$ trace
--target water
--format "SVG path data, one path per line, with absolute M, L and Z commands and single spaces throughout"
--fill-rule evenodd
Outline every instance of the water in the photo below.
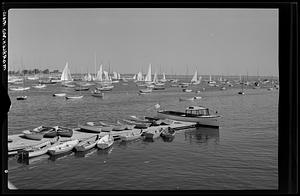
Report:
M 183 93 L 180 88 L 168 88 L 164 91 L 155 91 L 149 95 L 137 96 L 137 87 L 129 81 L 129 85 L 114 84 L 115 88 L 111 92 L 105 93 L 104 99 L 97 98 L 90 96 L 88 92 L 80 92 L 85 98 L 78 100 L 67 100 L 57 97 L 51 97 L 54 92 L 67 92 L 67 94 L 80 94 L 79 92 L 56 85 L 49 85 L 44 89 L 34 89 L 24 92 L 29 98 L 25 101 L 18 101 L 14 98 L 22 93 L 9 91 L 13 106 L 8 116 L 8 134 L 15 134 L 20 133 L 25 129 L 30 129 L 42 125 L 58 125 L 74 127 L 79 123 L 90 121 L 105 120 L 114 122 L 118 119 L 126 118 L 130 115 L 143 116 L 141 115 L 155 116 L 154 104 L 159 103 L 165 109 L 183 110 L 190 105 L 202 105 L 208 107 L 222 115 L 221 125 L 219 129 L 203 128 L 183 130 L 177 132 L 173 141 L 165 142 L 161 137 L 151 142 L 140 140 L 128 143 L 116 141 L 110 149 L 104 151 L 93 149 L 85 154 L 70 153 L 60 157 L 51 157 L 47 155 L 30 160 L 29 165 L 16 163 L 16 160 L 9 160 L 9 169 L 8 178 L 14 185 L 20 189 L 87 190 L 236 190 L 278 189 L 278 91 L 267 91 L 267 89 L 248 89 L 245 96 L 236 94 L 241 89 L 231 89 L 224 91 L 206 91 L 196 95 L 204 98 L 191 102 L 179 102 L 179 97 L 188 97 L 195 96 L 195 94 Z

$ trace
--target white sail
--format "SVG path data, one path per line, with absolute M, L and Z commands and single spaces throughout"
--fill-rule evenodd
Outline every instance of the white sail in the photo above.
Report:
M 71 75 L 70 70 L 68 67 L 68 62 L 67 62 L 65 67 L 62 73 L 61 78 L 62 81 L 72 81 L 73 80 Z
M 202 78 L 200 75 L 198 80 L 200 84 L 200 81 L 201 83 Z
M 102 69 L 102 64 L 101 64 L 98 72 L 97 73 L 96 80 L 98 81 L 102 81 L 103 80 L 102 77 L 103 72 Z
M 117 74 L 119 80 L 120 78 L 121 80 L 121 76 L 120 73 Z
M 135 80 L 136 80 L 136 74 L 135 74 L 132 79 Z
M 144 80 L 143 79 L 143 76 L 141 72 L 139 72 L 137 76 L 137 80 L 140 81 Z
M 151 76 L 151 64 L 149 64 L 148 72 L 145 78 L 145 82 L 151 82 L 152 81 Z
M 166 78 L 164 71 L 163 73 L 162 76 L 163 74 L 161 81 L 162 82 L 166 82 L 167 81 Z
M 153 83 L 157 83 L 158 81 L 157 77 L 157 73 L 155 71 L 153 79 Z
M 191 83 L 196 82 L 197 82 L 197 70 L 196 70 L 192 79 L 191 78 Z
M 113 72 L 113 76 L 112 79 L 118 79 L 118 73 L 117 72 Z
M 111 80 L 110 76 L 109 76 L 107 71 L 103 71 L 104 75 L 104 80 L 106 81 L 110 81 Z

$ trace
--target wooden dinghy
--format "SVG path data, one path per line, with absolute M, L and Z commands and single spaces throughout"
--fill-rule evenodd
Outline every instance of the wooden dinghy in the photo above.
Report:
M 169 127 L 165 129 L 161 132 L 161 137 L 166 138 L 171 138 L 175 136 L 175 130 Z
M 67 96 L 64 98 L 69 99 L 79 99 L 83 98 L 83 95 L 79 96 Z
M 78 124 L 78 127 L 82 130 L 87 132 L 96 133 L 100 133 L 102 129 L 102 126 L 93 125 L 89 124 L 84 125 Z
M 66 95 L 66 93 L 56 93 L 54 94 L 53 95 L 53 96 L 58 97 L 65 97 Z
M 152 123 L 153 122 L 146 122 L 148 123 L 144 122 L 141 122 L 133 121 L 125 119 L 123 119 L 123 121 L 129 124 L 134 125 L 135 125 L 134 128 L 139 129 L 145 129 L 149 127 Z
M 100 137 L 99 135 L 94 135 L 96 136 L 93 136 L 89 138 L 87 138 L 79 142 L 74 148 L 76 151 L 81 152 L 89 150 L 95 147 Z
M 40 126 L 36 128 L 31 131 L 44 134 L 43 137 L 46 138 L 53 138 L 57 136 L 57 132 L 56 128 L 52 127 L 42 126 Z
M 143 131 L 141 130 L 140 132 L 136 132 L 132 131 L 131 133 L 127 133 L 126 135 L 121 135 L 120 137 L 121 141 L 131 141 L 136 140 L 141 138 Z
M 66 137 L 72 137 L 73 133 L 73 129 L 65 127 L 60 126 L 56 126 L 55 128 L 57 132 L 58 137 L 59 136 Z
M 145 138 L 146 139 L 154 139 L 160 137 L 160 135 L 163 130 L 163 128 L 158 128 L 153 131 L 147 131 L 143 133 L 143 135 Z
M 42 140 L 42 139 L 44 135 L 43 133 L 34 132 L 29 130 L 26 130 L 21 133 L 23 133 L 25 138 L 33 140 Z
M 90 89 L 87 87 L 77 87 L 73 90 L 78 91 L 88 91 Z
M 59 138 L 57 140 L 53 141 L 49 141 L 49 140 L 38 144 L 33 146 L 28 147 L 18 152 L 18 158 L 20 159 L 24 159 L 31 158 L 39 156 L 46 154 L 49 148 L 52 147 L 53 147 L 59 144 L 58 140 Z
M 103 98 L 104 94 L 104 93 L 96 89 L 97 90 L 92 91 L 92 96 L 97 97 Z
M 114 141 L 113 137 L 109 134 L 108 134 L 104 136 L 99 140 L 98 139 L 97 146 L 98 148 L 102 149 L 106 149 L 113 145 Z
M 68 152 L 72 150 L 79 142 L 79 140 L 77 139 L 75 140 L 73 140 L 61 143 L 55 146 L 49 148 L 47 152 L 48 153 L 51 155 L 56 155 Z

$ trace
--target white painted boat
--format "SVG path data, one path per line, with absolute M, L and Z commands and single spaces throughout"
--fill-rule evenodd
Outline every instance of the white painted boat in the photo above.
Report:
M 50 147 L 53 147 L 58 145 L 61 143 L 58 141 L 53 141 L 55 142 L 48 141 L 44 141 L 46 142 L 43 142 L 34 146 L 29 147 L 24 149 L 25 154 L 26 153 L 28 152 L 28 158 L 31 158 L 39 156 L 46 154 Z
M 141 131 L 139 132 L 135 132 L 133 131 L 124 135 L 121 135 L 120 137 L 121 141 L 131 141 L 136 140 L 141 138 L 143 132 Z
M 28 90 L 31 88 L 29 87 L 11 87 L 10 90 L 15 91 L 23 91 Z
M 77 138 L 76 140 L 72 140 L 70 141 L 64 142 L 60 144 L 49 148 L 47 152 L 51 155 L 56 155 L 68 152 L 72 150 L 79 142 L 79 141 Z
M 112 136 L 109 134 L 108 134 L 104 136 L 97 142 L 97 147 L 101 149 L 105 149 L 108 148 L 113 145 L 114 141 L 113 136 Z
M 95 147 L 100 137 L 99 135 L 95 135 L 89 138 L 87 138 L 79 142 L 74 148 L 76 151 L 81 152 L 89 150 Z
M 152 91 L 152 89 L 151 88 L 148 88 L 144 89 L 140 89 L 139 92 L 142 93 L 151 93 Z
M 179 121 L 192 122 L 196 123 L 201 126 L 219 127 L 219 119 L 222 117 L 219 115 L 210 114 L 209 109 L 205 107 L 199 106 L 191 106 L 187 108 L 186 108 L 185 112 L 172 111 L 168 111 L 164 110 L 157 111 L 157 114 L 158 118 L 165 119 L 170 119 Z
M 192 89 L 183 89 L 183 92 L 192 92 Z
M 103 86 L 101 87 L 96 87 L 97 90 L 102 91 L 110 91 L 115 87 L 113 86 Z
M 62 97 L 66 96 L 66 93 L 55 93 L 57 94 L 53 94 L 53 96 Z
M 156 129 L 151 131 L 147 131 L 143 133 L 143 135 L 145 138 L 146 139 L 154 139 L 160 137 L 161 133 L 163 130 L 163 128 L 158 128 Z
M 40 84 L 32 87 L 34 88 L 41 89 L 41 88 L 45 88 L 47 86 L 44 84 Z
M 79 99 L 83 98 L 83 95 L 79 96 L 67 96 L 64 98 L 69 99 Z

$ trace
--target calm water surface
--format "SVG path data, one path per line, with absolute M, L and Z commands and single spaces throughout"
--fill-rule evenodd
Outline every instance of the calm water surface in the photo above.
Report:
M 206 106 L 222 115 L 220 129 L 202 128 L 177 131 L 173 141 L 165 142 L 161 137 L 152 142 L 140 140 L 128 143 L 116 141 L 110 149 L 104 151 L 93 149 L 84 154 L 77 154 L 73 152 L 59 157 L 50 157 L 46 155 L 30 160 L 29 165 L 17 163 L 15 159 L 9 160 L 9 171 L 8 178 L 18 189 L 38 189 L 71 190 L 75 189 L 90 190 L 175 190 L 179 189 L 190 190 L 225 190 L 278 189 L 278 90 L 270 91 L 266 89 L 248 89 L 245 96 L 237 95 L 238 89 L 232 89 L 224 91 L 207 91 L 196 95 L 203 99 L 192 102 L 179 102 L 179 97 L 188 97 L 195 96 L 195 94 L 183 93 L 180 88 L 169 88 L 164 91 L 155 91 L 149 95 L 137 96 L 137 87 L 129 81 L 129 85 L 115 84 L 115 88 L 111 92 L 105 93 L 105 97 L 101 99 L 90 96 L 88 92 L 80 92 L 85 98 L 78 100 L 67 100 L 57 97 L 52 97 L 52 93 L 65 92 L 69 94 L 81 94 L 71 89 L 65 88 L 58 85 L 49 85 L 44 89 L 31 89 L 26 92 L 9 92 L 12 102 L 12 108 L 8 116 L 8 134 L 15 134 L 20 133 L 26 129 L 31 129 L 41 125 L 58 125 L 72 127 L 76 127 L 78 123 L 83 123 L 90 121 L 104 120 L 114 122 L 118 119 L 126 118 L 130 115 L 143 116 L 154 116 L 156 112 L 154 106 L 157 102 L 165 109 L 183 110 L 190 105 L 201 105 Z M 29 97 L 26 101 L 17 101 L 15 97 L 24 93 Z

